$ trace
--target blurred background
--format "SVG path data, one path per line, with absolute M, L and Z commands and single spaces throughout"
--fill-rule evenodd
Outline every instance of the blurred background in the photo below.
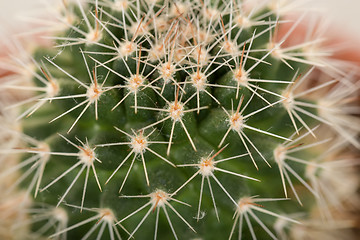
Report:
M 306 4 L 317 10 L 320 15 L 326 16 L 326 18 L 331 20 L 335 29 L 338 29 L 345 33 L 352 35 L 360 40 L 360 0 L 298 0 L 306 2 Z M 9 25 L 14 30 L 21 28 L 25 25 L 26 27 L 26 21 L 20 16 L 27 16 L 32 15 L 33 17 L 35 12 L 41 14 L 40 10 L 44 4 L 54 4 L 61 0 L 0 0 L 0 7 L 1 11 L 0 18 L 0 28 L 9 28 Z

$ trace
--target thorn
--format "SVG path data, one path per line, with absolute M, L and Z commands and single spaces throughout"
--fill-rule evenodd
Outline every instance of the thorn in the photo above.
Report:
M 242 51 L 242 53 L 239 66 L 239 70 L 241 71 L 243 66 L 242 67 L 244 54 L 246 44 L 244 44 Z
M 131 42 L 134 42 L 135 38 L 136 38 L 137 34 L 139 31 L 141 25 L 144 19 L 145 15 L 141 18 L 141 19 L 135 32 L 131 40 Z
M 223 34 L 224 32 L 224 36 L 226 43 L 228 40 L 226 33 L 225 35 L 226 32 L 225 27 L 222 16 L 220 13 L 220 18 L 222 26 Z M 245 47 L 245 44 L 244 45 Z
M 230 143 L 227 144 L 216 153 L 209 159 L 211 161 L 212 160 L 222 152 L 229 144 Z

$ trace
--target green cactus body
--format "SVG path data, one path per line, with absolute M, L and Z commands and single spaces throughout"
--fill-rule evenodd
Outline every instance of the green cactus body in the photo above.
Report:
M 35 55 L 36 70 L 32 73 L 34 84 L 44 93 L 31 104 L 25 106 L 21 121 L 26 145 L 18 151 L 25 152 L 21 186 L 35 195 L 33 208 L 38 210 L 31 217 L 35 219 L 45 214 L 44 221 L 33 223 L 32 232 L 54 239 L 173 239 L 262 239 L 281 238 L 282 231 L 288 235 L 294 225 L 301 225 L 302 220 L 309 219 L 318 199 L 323 198 L 309 179 L 316 179 L 322 169 L 319 148 L 333 140 L 317 135 L 318 127 L 328 129 L 334 126 L 318 112 L 318 98 L 307 98 L 308 94 L 325 89 L 334 83 L 329 81 L 305 88 L 316 65 L 303 50 L 302 45 L 288 49 L 282 46 L 288 35 L 281 39 L 277 34 L 279 28 L 285 21 L 279 13 L 271 8 L 272 0 L 249 11 L 242 1 L 117 1 L 103 0 L 81 5 L 76 2 L 64 5 L 63 17 L 72 15 L 70 28 L 58 35 L 56 44 L 62 49 L 38 49 Z M 286 230 L 273 227 L 282 220 Z M 56 226 L 43 229 L 47 221 Z M 349 141 L 359 145 L 353 135 Z M 292 24 L 299 25 L 302 18 Z M 313 45 L 309 40 L 304 46 Z M 295 29 L 289 29 L 290 36 Z M 310 168 L 318 169 L 310 173 Z

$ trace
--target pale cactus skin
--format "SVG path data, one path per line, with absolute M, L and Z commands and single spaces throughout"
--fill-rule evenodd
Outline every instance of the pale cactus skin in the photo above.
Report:
M 20 123 L 21 130 L 1 129 L 18 137 L 17 142 L 1 150 L 3 157 L 21 155 L 21 162 L 0 174 L 5 179 L 11 172 L 20 171 L 15 187 L 27 190 L 26 197 L 31 199 L 31 206 L 27 203 L 29 238 L 75 239 L 302 239 L 300 232 L 314 219 L 324 224 L 336 222 L 336 209 L 343 204 L 345 197 L 338 194 L 327 178 L 329 172 L 352 167 L 357 159 L 344 159 L 335 154 L 359 148 L 358 134 L 360 127 L 353 101 L 345 101 L 356 96 L 359 85 L 344 69 L 347 65 L 330 60 L 331 50 L 323 49 L 315 28 L 308 26 L 310 34 L 303 36 L 296 35 L 296 27 L 308 17 L 300 12 L 294 20 L 288 20 L 285 15 L 298 8 L 297 1 L 213 1 L 99 0 L 86 3 L 64 1 L 58 17 L 58 25 L 53 36 L 54 47 L 38 48 L 30 61 L 19 60 L 20 65 L 28 71 L 32 82 L 16 81 L 3 84 L 1 88 L 34 93 L 35 99 L 20 105 L 16 123 Z M 347 193 L 346 199 L 356 200 L 356 183 Z M 288 46 L 295 35 L 303 42 Z M 292 26 L 284 33 L 279 30 L 286 24 Z M 322 71 L 326 77 L 316 78 Z M 323 192 L 324 184 L 330 188 Z

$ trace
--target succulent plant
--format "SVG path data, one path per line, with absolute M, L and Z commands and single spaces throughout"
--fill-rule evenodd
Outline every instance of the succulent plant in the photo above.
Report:
M 358 137 L 360 128 L 359 111 L 355 101 L 359 87 L 349 64 L 331 59 L 332 49 L 324 47 L 321 35 L 323 29 L 311 21 L 304 36 L 295 33 L 297 28 L 309 17 L 308 13 L 293 13 L 298 9 L 297 1 L 227 1 L 98 0 L 85 3 L 63 1 L 54 24 L 49 24 L 54 42 L 52 47 L 39 47 L 30 55 L 12 57 L 14 74 L 1 84 L 2 92 L 32 93 L 29 97 L 4 107 L 1 130 L 4 140 L 1 147 L 1 162 L 18 156 L 18 161 L 0 173 L 1 181 L 17 174 L 4 190 L 4 196 L 11 196 L 23 189 L 24 198 L 16 206 L 26 215 L 25 220 L 18 220 L 11 228 L 15 236 L 18 229 L 28 228 L 30 234 L 18 238 L 83 239 L 288 239 L 311 239 L 305 234 L 323 224 L 321 234 L 330 234 L 334 237 L 349 233 L 334 228 L 350 229 L 353 225 L 338 217 L 344 204 L 358 199 L 356 174 L 351 173 L 357 158 L 345 154 L 360 148 Z M 311 235 L 318 240 L 320 235 Z M 297 17 L 286 17 L 290 13 Z

